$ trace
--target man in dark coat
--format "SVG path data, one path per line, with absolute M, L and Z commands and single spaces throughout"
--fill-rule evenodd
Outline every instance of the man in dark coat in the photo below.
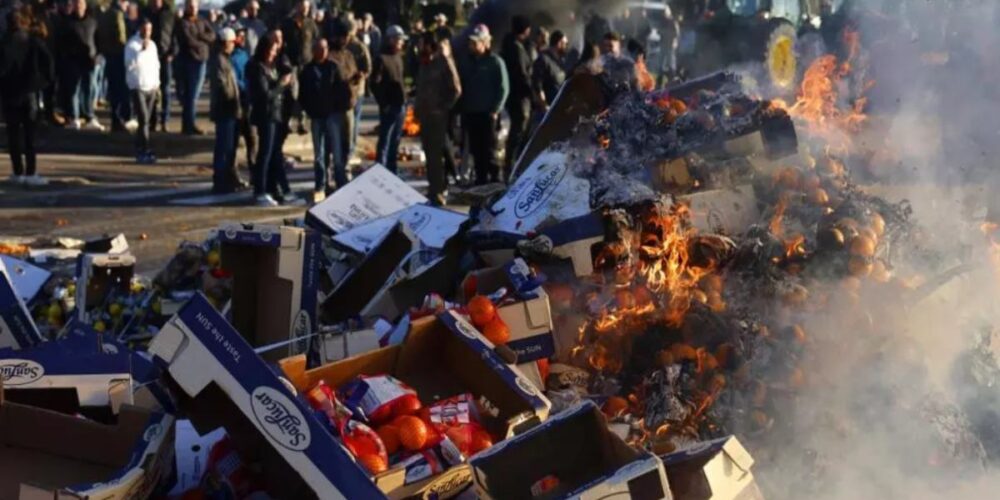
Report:
M 506 144 L 506 151 L 503 176 L 502 180 L 506 181 L 510 174 L 513 163 L 519 154 L 521 146 L 527 133 L 527 126 L 531 108 L 531 71 L 532 61 L 527 46 L 527 42 L 531 32 L 531 26 L 529 21 L 525 16 L 513 16 L 511 23 L 511 32 L 505 37 L 502 48 L 502 55 L 509 79 L 510 93 L 506 102 L 506 107 L 510 120 L 510 127 Z
M 231 28 L 225 28 L 221 33 L 218 50 L 211 57 L 210 83 L 211 87 L 210 116 L 215 125 L 216 134 L 213 161 L 213 194 L 229 193 L 248 186 L 240 177 L 234 167 L 235 163 L 233 159 L 236 153 L 236 134 L 241 111 L 240 96 L 236 75 L 230 60 L 230 56 L 235 48 L 236 34 Z
M 392 172 L 397 173 L 398 148 L 402 137 L 406 106 L 405 101 L 406 94 L 404 78 L 404 48 L 407 37 L 400 26 L 394 25 L 387 29 L 385 43 L 381 46 L 382 52 L 373 61 L 373 70 L 370 81 L 370 85 L 379 107 L 379 133 L 376 152 L 378 161 Z
M 71 124 L 77 129 L 86 127 L 103 132 L 104 128 L 97 120 L 93 108 L 95 90 L 92 77 L 98 56 L 96 43 L 97 21 L 89 14 L 86 0 L 71 0 L 71 10 L 61 21 L 56 36 L 56 46 L 59 48 L 57 66 L 60 72 L 60 86 L 63 96 L 63 109 L 67 111 L 72 119 Z
M 196 126 L 196 107 L 206 75 L 207 63 L 216 36 L 214 30 L 207 20 L 198 17 L 199 0 L 187 0 L 184 16 L 179 22 L 175 30 L 175 36 L 177 45 L 180 74 L 179 83 L 183 88 L 182 95 L 183 118 L 182 133 L 189 135 L 201 135 L 205 133 Z
M 160 81 L 161 87 L 159 105 L 159 112 L 154 111 L 151 118 L 156 120 L 157 116 L 161 131 L 166 132 L 170 115 L 171 95 L 170 88 L 173 77 L 173 61 L 176 54 L 176 45 L 174 39 L 174 27 L 176 20 L 176 14 L 171 5 L 162 0 L 150 0 L 146 17 L 152 22 L 153 30 L 153 40 L 157 47 L 160 64 Z

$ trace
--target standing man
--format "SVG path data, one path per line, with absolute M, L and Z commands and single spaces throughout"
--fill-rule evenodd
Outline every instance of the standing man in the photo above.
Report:
M 206 66 L 212 46 L 216 38 L 215 32 L 210 23 L 198 16 L 199 0 L 188 0 L 185 5 L 184 16 L 179 22 L 176 32 L 176 41 L 178 48 L 179 69 L 181 73 L 179 83 L 183 87 L 182 98 L 183 118 L 182 133 L 189 135 L 204 135 L 203 131 L 196 127 L 196 107 L 206 75 Z
M 357 104 L 363 94 L 364 82 L 364 75 L 358 70 L 357 61 L 354 55 L 348 48 L 351 26 L 351 21 L 341 17 L 334 20 L 331 26 L 330 53 L 329 57 L 337 66 L 341 79 L 348 83 L 350 92 L 345 102 L 338 100 L 335 104 L 339 106 L 349 106 L 344 128 L 341 132 L 342 136 L 341 144 L 345 162 L 349 162 L 352 152 L 351 140 L 355 135 L 354 131 L 359 124 L 355 120 Z
M 251 0 L 246 7 L 247 17 L 241 20 L 247 29 L 246 40 L 246 50 L 251 55 L 255 54 L 256 49 L 258 42 L 267 34 L 267 25 L 259 18 L 260 8 L 260 3 L 256 0 Z
M 96 91 L 93 79 L 98 56 L 96 43 L 97 21 L 88 14 L 87 0 L 70 0 L 71 11 L 63 20 L 57 34 L 56 43 L 58 50 L 58 67 L 60 71 L 60 89 L 63 95 L 63 109 L 69 112 L 74 127 L 79 130 L 85 125 L 89 128 L 103 132 L 104 128 L 97 120 L 93 108 Z
M 531 30 L 530 22 L 525 16 L 517 15 L 511 19 L 511 32 L 504 39 L 502 50 L 502 55 L 510 81 L 510 92 L 506 105 L 510 120 L 510 127 L 506 144 L 506 150 L 503 177 L 505 183 L 510 174 L 512 166 L 518 155 L 527 130 L 527 125 L 531 110 L 531 71 L 532 61 L 527 45 Z
M 176 14 L 171 4 L 167 4 L 164 0 L 151 0 L 146 17 L 151 20 L 153 29 L 152 40 L 158 51 L 160 66 L 160 97 L 158 105 L 159 111 L 155 105 L 151 117 L 154 127 L 158 121 L 162 132 L 167 132 L 167 126 L 170 116 L 170 109 L 171 101 L 170 86 L 173 79 L 173 61 L 176 54 L 176 45 L 174 41 L 174 27 L 176 19 Z
M 299 77 L 301 108 L 310 117 L 314 154 L 315 188 L 313 202 L 319 202 L 334 190 L 329 173 L 327 159 L 333 156 L 334 180 L 338 188 L 346 183 L 346 175 L 341 134 L 346 106 L 340 106 L 341 112 L 334 112 L 334 106 L 346 96 L 336 94 L 350 91 L 345 82 L 341 81 L 337 66 L 329 58 L 328 42 L 321 37 L 314 41 L 312 61 L 305 65 Z
M 213 193 L 218 194 L 231 193 L 246 185 L 239 176 L 234 167 L 236 150 L 238 121 L 241 112 L 240 97 L 236 75 L 229 59 L 236 45 L 236 33 L 230 28 L 226 28 L 221 31 L 218 50 L 211 56 L 210 81 L 211 93 L 210 116 L 215 125 L 215 141 L 213 159 Z
M 377 54 L 381 53 L 381 46 L 383 37 L 380 29 L 375 23 L 371 13 L 365 13 L 363 17 L 361 38 L 368 48 L 370 54 Z
M 568 48 L 568 40 L 560 30 L 552 33 L 548 46 L 542 50 L 533 65 L 532 78 L 533 101 L 537 109 L 542 113 L 546 112 L 554 100 L 566 77 L 566 71 L 565 60 Z
M 348 157 L 352 158 L 355 154 L 362 115 L 363 96 L 366 92 L 366 83 L 372 69 L 372 59 L 367 47 L 357 37 L 359 22 L 355 20 L 348 20 L 350 29 L 346 47 L 353 56 L 359 77 L 356 83 L 352 82 L 354 92 L 357 97 L 354 113 L 354 124 L 351 134 Z
M 379 133 L 376 154 L 376 160 L 395 174 L 398 169 L 398 150 L 402 136 L 406 110 L 405 101 L 406 94 L 404 79 L 404 48 L 407 37 L 400 26 L 392 25 L 386 30 L 387 39 L 382 51 L 374 61 L 370 87 L 379 107 Z
M 131 112 L 129 102 L 129 94 L 126 77 L 124 50 L 128 38 L 126 19 L 127 0 L 114 0 L 106 11 L 101 14 L 99 21 L 97 37 L 99 52 L 105 60 L 105 74 L 107 81 L 107 95 L 110 108 L 112 132 L 126 132 L 125 123 L 131 119 Z
M 237 81 L 240 99 L 241 111 L 238 123 L 238 134 L 235 147 L 238 152 L 240 136 L 244 140 L 246 151 L 246 165 L 250 169 L 256 156 L 256 136 L 250 123 L 249 117 L 250 113 L 250 99 L 246 76 L 246 69 L 250 59 L 250 53 L 245 49 L 248 30 L 243 26 L 237 26 L 236 31 L 236 45 L 230 58 Z M 236 167 L 235 163 L 236 157 L 235 153 L 232 157 L 232 163 L 229 168 L 235 171 Z
M 292 72 L 296 74 L 310 61 L 314 39 L 319 38 L 319 31 L 316 23 L 310 13 L 310 0 L 298 0 L 295 5 L 292 15 L 285 20 L 281 28 L 284 35 L 284 54 L 290 63 Z M 291 107 L 291 114 L 297 123 L 296 131 L 300 136 L 306 133 L 302 112 L 295 99 L 297 92 L 296 86 L 293 82 L 292 97 L 287 102 Z
M 428 197 L 433 205 L 445 205 L 447 198 L 447 184 L 444 165 L 441 159 L 448 159 L 447 137 L 450 112 L 461 95 L 461 85 L 456 67 L 449 53 L 442 50 L 437 38 L 437 34 L 428 32 L 420 37 L 420 50 L 422 67 L 418 77 L 415 107 L 415 114 L 421 125 L 420 130 L 421 143 L 426 155 L 426 168 L 429 185 Z
M 31 19 L 23 7 L 9 14 L 10 23 L 0 42 L 0 108 L 6 122 L 7 144 L 14 174 L 8 179 L 13 183 L 34 186 L 44 186 L 48 182 L 36 173 L 36 154 L 34 142 L 38 111 L 38 92 L 50 85 L 54 77 L 53 61 L 44 44 L 37 38 L 29 34 Z
M 474 26 L 469 36 L 469 49 L 470 59 L 464 66 L 461 74 L 462 102 L 462 123 L 469 141 L 469 148 L 475 164 L 475 185 L 482 185 L 492 182 L 499 182 L 499 166 L 496 160 L 497 135 L 496 131 L 498 118 L 509 93 L 508 75 L 502 59 L 490 52 L 491 36 L 488 28 L 482 24 Z
M 154 113 L 160 85 L 161 65 L 156 44 L 153 40 L 153 23 L 148 18 L 141 22 L 137 32 L 127 43 L 124 54 L 124 64 L 126 72 L 127 85 L 130 91 L 130 95 L 137 117 L 138 124 L 136 132 L 136 162 L 140 164 L 152 164 L 157 161 L 149 147 L 150 125 L 156 121 Z

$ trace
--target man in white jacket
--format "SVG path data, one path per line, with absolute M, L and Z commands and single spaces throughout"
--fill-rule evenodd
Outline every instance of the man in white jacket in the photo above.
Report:
M 136 34 L 130 38 L 126 46 L 124 55 L 127 74 L 127 82 L 131 97 L 133 109 L 137 113 L 138 125 L 136 143 L 136 161 L 140 164 L 154 164 L 156 160 L 149 147 L 149 142 L 151 114 L 157 100 L 160 86 L 160 63 L 156 46 L 152 39 L 153 26 L 150 20 L 143 19 Z

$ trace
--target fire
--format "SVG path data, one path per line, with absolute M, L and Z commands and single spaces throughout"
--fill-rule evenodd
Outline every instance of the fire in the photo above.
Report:
M 414 137 L 419 135 L 420 131 L 420 123 L 416 118 L 412 107 L 408 107 L 404 119 L 403 130 L 404 134 L 409 137 Z
M 989 250 L 989 256 L 994 272 L 1000 281 L 1000 231 L 1000 225 L 994 222 L 986 221 L 979 228 L 987 238 L 990 245 Z

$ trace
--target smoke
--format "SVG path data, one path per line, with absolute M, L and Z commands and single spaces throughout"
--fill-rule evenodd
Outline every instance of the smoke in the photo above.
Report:
M 502 38 L 510 28 L 510 18 L 515 15 L 523 15 L 528 17 L 534 26 L 542 26 L 552 29 L 560 29 L 569 34 L 573 43 L 578 43 L 582 38 L 584 24 L 595 14 L 610 19 L 620 14 L 627 4 L 627 0 L 539 0 L 535 1 L 519 0 L 487 0 L 471 15 L 470 26 L 481 23 L 487 25 L 497 41 Z
M 1000 38 L 996 29 L 1000 5 L 991 1 L 868 0 L 854 3 L 852 17 L 861 34 L 865 76 L 875 83 L 868 92 L 870 120 L 846 160 L 855 178 L 864 180 L 864 190 L 891 200 L 909 200 L 917 229 L 893 249 L 892 271 L 900 286 L 873 288 L 847 280 L 827 290 L 832 302 L 822 311 L 786 313 L 788 323 L 802 324 L 810 339 L 803 364 L 808 386 L 774 417 L 780 426 L 763 437 L 749 439 L 757 461 L 757 474 L 771 498 L 879 499 L 994 498 L 1000 483 L 1000 375 L 995 356 L 1000 352 L 993 325 L 1000 325 L 1000 276 L 991 264 L 988 239 L 979 230 L 999 182 L 995 157 L 1000 153 L 1000 96 L 992 82 L 999 73 L 994 50 Z

